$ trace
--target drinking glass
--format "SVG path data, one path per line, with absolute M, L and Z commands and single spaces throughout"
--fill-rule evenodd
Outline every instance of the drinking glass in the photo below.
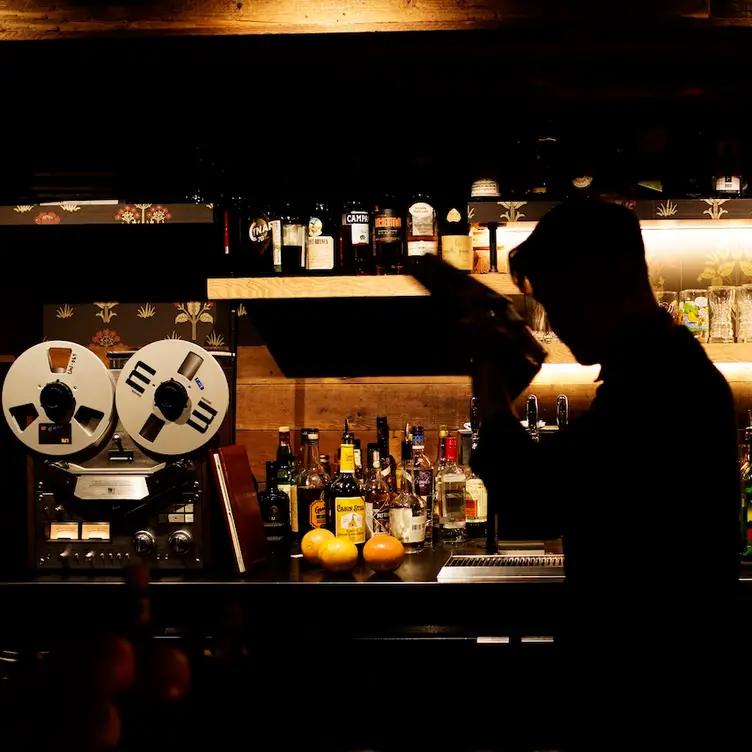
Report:
M 709 341 L 713 343 L 734 343 L 734 316 L 736 287 L 723 285 L 721 286 L 709 286 L 708 295 L 710 313 L 709 330 Z
M 675 321 L 679 322 L 681 319 L 679 307 L 679 299 L 677 291 L 660 290 L 662 291 L 655 291 L 656 299 L 660 307 L 667 311 Z
M 534 336 L 541 342 L 547 343 L 558 342 L 558 338 L 551 328 L 544 308 L 540 303 L 533 298 L 528 297 L 529 304 L 531 326 Z
M 680 303 L 681 321 L 693 334 L 695 338 L 702 342 L 707 342 L 709 329 L 709 319 L 707 290 L 701 289 L 687 289 L 680 292 Z
M 736 303 L 738 315 L 737 326 L 737 342 L 748 342 L 752 341 L 752 284 L 744 284 L 737 288 L 736 297 Z

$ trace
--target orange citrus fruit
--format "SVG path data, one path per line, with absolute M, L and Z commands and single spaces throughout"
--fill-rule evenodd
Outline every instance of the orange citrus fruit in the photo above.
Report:
M 405 550 L 403 545 L 396 537 L 389 535 L 377 535 L 370 538 L 366 543 L 363 550 L 363 556 L 366 563 L 373 570 L 379 572 L 393 571 L 399 568 L 403 561 L 405 556 Z
M 350 570 L 356 565 L 358 558 L 358 550 L 354 543 L 348 539 L 343 537 L 334 537 L 324 541 L 318 552 L 320 564 L 326 569 L 333 572 L 342 572 Z
M 307 532 L 302 539 L 301 544 L 301 552 L 304 558 L 311 563 L 315 564 L 319 564 L 319 550 L 323 543 L 328 540 L 334 538 L 334 534 L 329 530 L 322 528 L 316 528 Z

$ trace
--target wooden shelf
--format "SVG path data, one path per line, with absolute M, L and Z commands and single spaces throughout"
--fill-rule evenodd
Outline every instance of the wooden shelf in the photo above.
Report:
M 411 276 L 403 275 L 377 276 L 288 277 L 246 278 L 216 278 L 207 280 L 207 299 L 212 300 L 232 299 L 237 300 L 258 300 L 319 298 L 407 297 L 427 296 L 427 290 Z M 508 274 L 491 274 L 471 275 L 498 293 L 507 295 L 520 294 Z

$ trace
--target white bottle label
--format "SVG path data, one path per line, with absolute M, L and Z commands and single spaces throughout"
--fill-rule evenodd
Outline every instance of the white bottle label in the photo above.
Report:
M 410 206 L 409 210 L 412 220 L 412 225 L 411 234 L 414 236 L 433 236 L 435 233 L 435 212 L 432 206 L 424 202 L 418 202 Z
M 350 226 L 351 236 L 351 244 L 356 246 L 359 245 L 368 245 L 370 241 L 370 235 L 369 214 L 366 212 L 353 212 L 343 215 L 343 225 Z
M 740 177 L 731 175 L 732 176 L 721 176 L 716 179 L 716 191 L 720 192 L 737 193 L 741 190 L 741 181 Z
M 464 271 L 472 271 L 473 265 L 473 255 L 472 240 L 469 235 L 446 235 L 441 237 L 441 252 L 443 260 L 457 268 Z
M 273 253 L 273 265 L 276 267 L 281 267 L 282 249 L 282 228 L 280 220 L 272 220 L 268 223 L 271 229 Z
M 334 240 L 331 236 L 319 236 L 313 237 L 309 237 L 307 245 L 307 269 L 312 270 L 331 270 L 334 266 Z
M 408 508 L 392 508 L 390 511 L 390 533 L 403 543 L 415 543 L 424 542 L 426 522 L 425 512 L 417 516 L 413 516 L 412 510 Z
M 408 241 L 407 245 L 408 247 L 408 256 L 422 256 L 428 254 L 437 255 L 438 249 L 438 242 L 430 240 L 419 240 L 417 241 Z

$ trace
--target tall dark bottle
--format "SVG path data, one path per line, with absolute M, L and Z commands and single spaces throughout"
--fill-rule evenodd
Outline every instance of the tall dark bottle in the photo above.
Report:
M 368 209 L 362 200 L 355 198 L 344 203 L 340 226 L 340 269 L 344 274 L 355 275 L 372 274 L 374 269 L 373 258 L 373 250 L 371 242 L 371 217 Z
M 305 273 L 309 275 L 329 275 L 333 273 L 338 256 L 339 236 L 338 221 L 328 205 L 321 202 L 314 204 L 309 216 L 306 230 Z
M 287 553 L 290 545 L 290 535 L 291 529 L 289 516 L 290 502 L 288 495 L 278 488 L 277 467 L 275 462 L 266 462 L 266 488 L 258 494 L 258 500 L 265 531 L 266 540 L 272 553 Z
M 338 537 L 345 537 L 361 549 L 366 541 L 366 518 L 365 500 L 362 487 L 355 477 L 354 444 L 342 444 L 340 448 L 340 463 L 339 472 L 329 483 L 326 490 L 327 528 Z
M 403 274 L 405 262 L 404 229 L 402 215 L 393 196 L 387 194 L 374 209 L 373 231 L 374 239 L 374 254 L 377 274 Z

